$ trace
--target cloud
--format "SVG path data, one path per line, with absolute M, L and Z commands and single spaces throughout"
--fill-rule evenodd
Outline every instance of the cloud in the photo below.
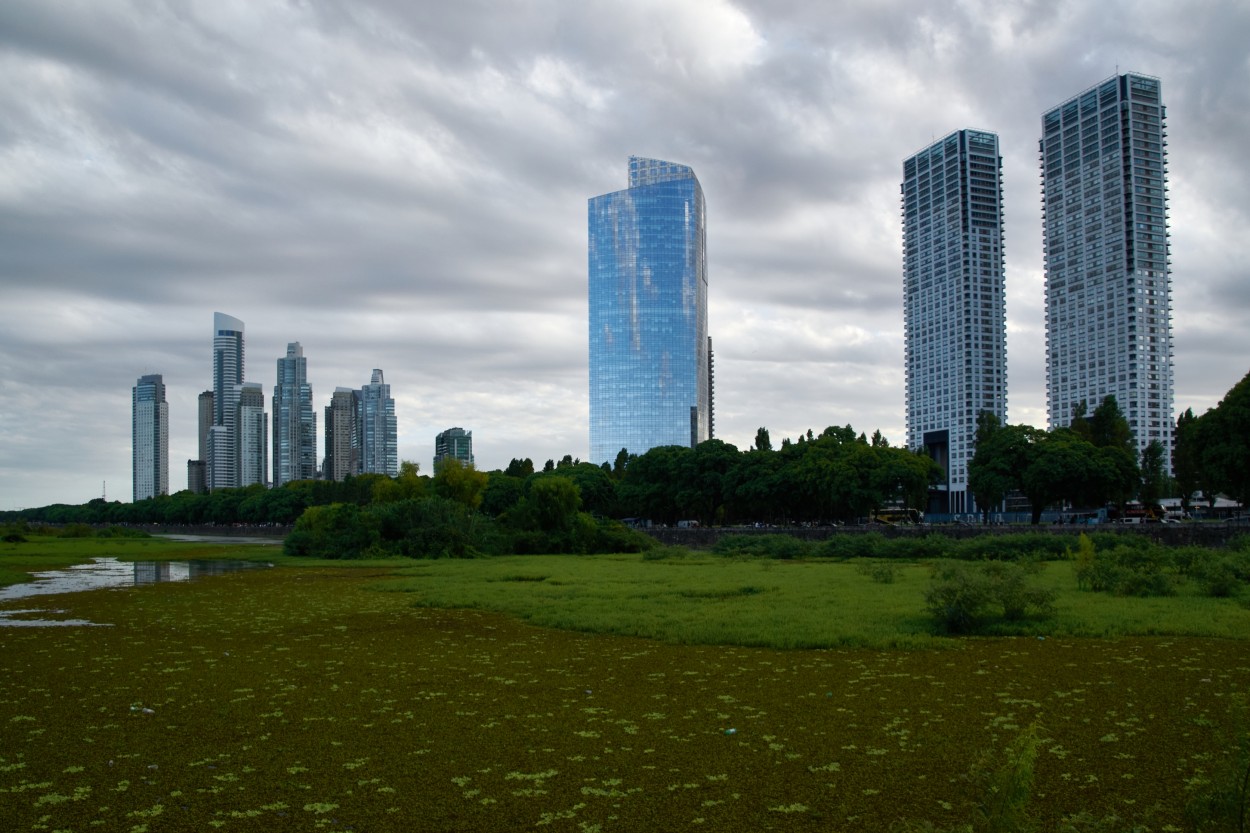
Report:
M 1246 176 L 1242 145 L 1250 130 L 1250 9 L 1229 0 L 1196 4 L 867 0 L 821 5 L 789 0 L 410 4 L 400 0 L 102 4 L 13 0 L 0 11 L 0 287 L 6 321 L 0 340 L 0 508 L 93 498 L 107 479 L 111 496 L 129 496 L 129 389 L 144 372 L 164 373 L 171 404 L 171 486 L 183 486 L 182 462 L 195 454 L 195 396 L 209 386 L 211 315 L 221 309 L 247 322 L 248 377 L 272 392 L 274 363 L 290 340 L 304 343 L 319 416 L 335 385 L 359 387 L 380 366 L 398 399 L 401 455 L 428 465 L 435 433 L 456 424 L 473 431 L 479 465 L 586 455 L 586 199 L 624 187 L 629 154 L 650 155 L 692 165 L 707 193 L 711 331 L 717 354 L 717 436 L 746 448 L 763 425 L 775 439 L 839 423 L 904 439 L 899 191 L 902 158 L 963 126 L 997 131 L 1002 139 L 1006 208 L 1010 419 L 1045 424 L 1043 281 L 1036 146 L 1041 113 L 1121 69 L 1161 76 L 1168 107 L 1176 360 L 1176 410 L 1211 407 L 1244 372 Z

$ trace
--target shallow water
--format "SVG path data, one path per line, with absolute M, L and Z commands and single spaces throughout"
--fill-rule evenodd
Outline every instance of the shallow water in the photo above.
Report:
M 0 588 L 0 602 L 39 596 L 111 588 L 131 587 L 166 582 L 184 581 L 252 569 L 273 567 L 270 563 L 218 560 L 168 561 L 159 562 L 147 561 L 123 562 L 109 556 L 63 569 L 33 573 L 35 581 Z M 95 624 L 84 620 L 14 619 L 9 617 L 39 613 L 56 613 L 61 611 L 35 610 L 0 610 L 0 627 L 33 627 Z

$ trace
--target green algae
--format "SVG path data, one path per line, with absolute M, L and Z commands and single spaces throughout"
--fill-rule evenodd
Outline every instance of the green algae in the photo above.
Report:
M 974 798 L 965 774 L 983 751 L 1006 748 L 1025 726 L 1040 725 L 1034 801 L 1048 819 L 1083 811 L 1178 825 L 1188 784 L 1214 769 L 1232 696 L 1250 687 L 1250 660 L 1243 641 L 1194 638 L 1051 639 L 1021 638 L 969 640 L 947 651 L 794 650 L 688 645 L 542 629 L 487 611 L 412 608 L 409 595 L 368 590 L 388 573 L 384 569 L 279 569 L 173 584 L 54 597 L 55 606 L 110 628 L 24 629 L 0 633 L 0 815 L 12 830 L 434 830 L 885 829 L 900 819 L 927 819 L 944 826 L 966 818 Z

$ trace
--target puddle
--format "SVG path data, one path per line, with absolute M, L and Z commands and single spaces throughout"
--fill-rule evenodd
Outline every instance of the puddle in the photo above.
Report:
M 30 598 L 36 596 L 184 581 L 248 570 L 273 567 L 271 563 L 222 560 L 203 560 L 158 562 L 146 561 L 123 562 L 113 558 L 96 558 L 90 562 L 58 570 L 36 572 L 34 581 L 0 588 L 0 602 Z M 0 627 L 38 627 L 98 624 L 82 620 L 15 619 L 10 617 L 22 614 L 50 614 L 64 611 L 30 609 L 26 610 L 0 610 Z

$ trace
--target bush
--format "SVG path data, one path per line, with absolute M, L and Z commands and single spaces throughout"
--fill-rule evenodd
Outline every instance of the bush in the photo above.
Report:
M 1174 595 L 1176 580 L 1175 562 L 1167 550 L 1147 541 L 1104 534 L 1100 536 L 1081 536 L 1078 550 L 1076 572 L 1078 587 L 1098 592 L 1109 592 L 1116 595 L 1145 597 Z M 1104 548 L 1097 545 L 1099 539 L 1110 546 Z
M 378 540 L 377 521 L 362 511 L 356 504 L 336 503 L 327 505 L 309 507 L 301 515 L 284 543 L 284 552 L 288 555 L 331 559 L 350 559 L 359 558 L 372 551 Z
M 712 551 L 719 555 L 726 556 L 759 557 L 785 560 L 805 557 L 813 551 L 811 544 L 793 536 L 781 534 L 766 534 L 762 535 L 732 535 L 719 538 Z
M 491 548 L 488 543 L 492 526 L 486 519 L 462 503 L 441 497 L 404 500 L 371 506 L 363 512 L 375 521 L 381 550 L 386 553 L 414 558 L 457 558 L 474 557 Z
M 976 564 L 953 561 L 943 561 L 935 565 L 931 582 L 925 593 L 926 610 L 933 616 L 942 631 L 952 634 L 976 633 L 987 622 L 993 608 L 1001 609 L 1004 621 L 1019 621 L 1031 613 L 1039 618 L 1054 615 L 1055 590 L 1030 585 L 1027 578 L 1036 570 L 1027 566 L 1008 562 L 987 562 Z
M 880 532 L 869 532 L 865 533 L 836 533 L 813 548 L 813 554 L 819 557 L 843 560 L 856 558 L 878 557 L 887 539 Z
M 953 548 L 952 557 L 970 560 L 994 560 L 1013 561 L 1042 559 L 1053 560 L 1066 557 L 1071 543 L 1069 536 L 1044 533 L 1021 533 L 1001 535 L 982 535 L 958 541 Z
M 1204 594 L 1213 597 L 1227 598 L 1239 595 L 1244 584 L 1250 581 L 1250 552 L 1238 550 L 1224 551 L 1216 551 L 1198 548 L 1186 548 L 1194 552 L 1187 553 L 1183 563 L 1182 572 L 1199 584 Z
M 942 562 L 935 566 L 931 583 L 925 593 L 925 605 L 927 610 L 935 619 L 941 629 L 950 634 L 963 634 L 975 632 L 979 627 L 991 598 L 989 581 L 983 573 L 967 565 L 954 562 Z

